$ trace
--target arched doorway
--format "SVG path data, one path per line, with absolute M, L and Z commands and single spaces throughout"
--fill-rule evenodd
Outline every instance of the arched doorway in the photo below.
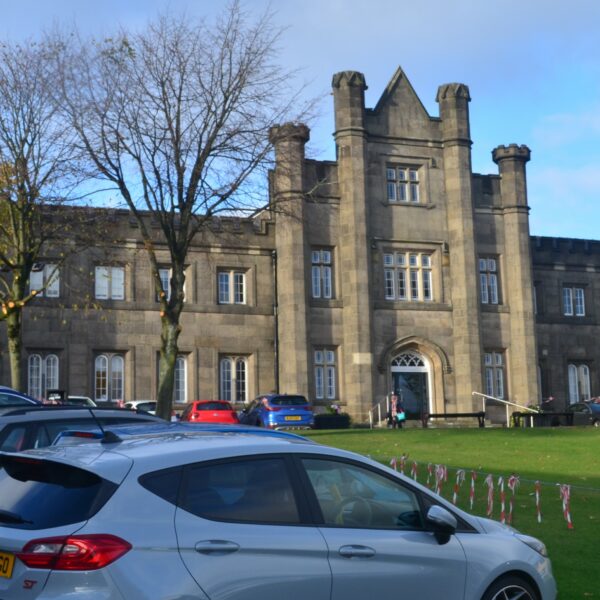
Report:
M 400 397 L 408 418 L 422 419 L 424 414 L 430 412 L 430 368 L 428 360 L 420 354 L 414 351 L 405 351 L 393 358 L 390 365 L 392 392 Z

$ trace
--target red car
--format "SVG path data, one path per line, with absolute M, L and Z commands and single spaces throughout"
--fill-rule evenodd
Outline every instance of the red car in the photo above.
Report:
M 192 422 L 215 423 L 235 424 L 239 423 L 238 415 L 229 402 L 218 400 L 198 400 L 190 403 L 183 412 L 180 420 L 183 422 Z

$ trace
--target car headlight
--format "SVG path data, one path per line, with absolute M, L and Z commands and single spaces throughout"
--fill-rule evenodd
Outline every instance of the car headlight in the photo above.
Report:
M 533 537 L 517 533 L 515 537 L 524 543 L 544 557 L 548 557 L 547 549 L 544 543 L 537 539 Z

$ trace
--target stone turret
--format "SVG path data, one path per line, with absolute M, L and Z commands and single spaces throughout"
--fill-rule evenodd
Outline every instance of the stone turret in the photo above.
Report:
M 344 274 L 341 288 L 343 328 L 342 341 L 345 381 L 344 397 L 349 411 L 360 420 L 366 420 L 369 406 L 365 404 L 365 398 L 372 398 L 373 383 L 372 360 L 372 313 L 369 229 L 369 213 L 367 201 L 367 145 L 365 127 L 364 92 L 367 88 L 363 74 L 351 70 L 335 74 L 332 81 L 335 109 L 335 138 L 338 150 L 338 173 L 340 196 L 339 221 L 340 225 L 339 246 L 337 253 L 339 268 Z
M 444 172 L 446 194 L 451 277 L 451 288 L 454 331 L 462 334 L 454 336 L 454 354 L 457 407 L 459 411 L 472 409 L 472 391 L 482 391 L 481 327 L 477 286 L 477 256 L 475 243 L 471 164 L 471 145 L 468 104 L 470 97 L 468 86 L 458 83 L 452 83 L 439 86 L 437 98 L 440 108 Z
M 525 165 L 530 159 L 531 152 L 526 145 L 511 144 L 507 146 L 499 146 L 492 151 L 493 160 L 498 164 L 501 178 L 500 187 L 504 218 L 505 280 L 506 299 L 510 310 L 510 347 L 511 401 L 524 405 L 539 401 L 539 393 L 536 369 L 531 367 L 532 363 L 537 366 L 533 298 L 532 257 L 531 255 Z
M 303 183 L 305 159 L 305 145 L 309 138 L 309 129 L 303 124 L 289 123 L 271 128 L 270 139 L 275 148 L 276 165 L 273 180 L 272 204 L 276 218 L 276 238 L 279 323 L 279 375 L 280 391 L 299 393 L 308 396 L 307 297 L 306 249 L 305 236 Z

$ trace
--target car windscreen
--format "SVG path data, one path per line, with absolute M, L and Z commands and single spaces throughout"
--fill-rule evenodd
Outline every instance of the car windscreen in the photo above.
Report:
M 31 530 L 43 529 L 79 523 L 90 518 L 104 505 L 118 487 L 115 483 L 108 481 L 93 473 L 73 466 L 51 461 L 0 454 L 0 485 L 0 526 Z
M 278 396 L 270 399 L 270 404 L 276 406 L 305 406 L 309 404 L 306 398 L 302 396 Z
M 214 402 L 200 403 L 196 405 L 196 410 L 202 411 L 205 410 L 233 410 L 231 405 L 227 402 L 218 402 Z
M 11 394 L 4 392 L 0 392 L 0 406 L 32 406 L 33 402 L 19 396 Z

